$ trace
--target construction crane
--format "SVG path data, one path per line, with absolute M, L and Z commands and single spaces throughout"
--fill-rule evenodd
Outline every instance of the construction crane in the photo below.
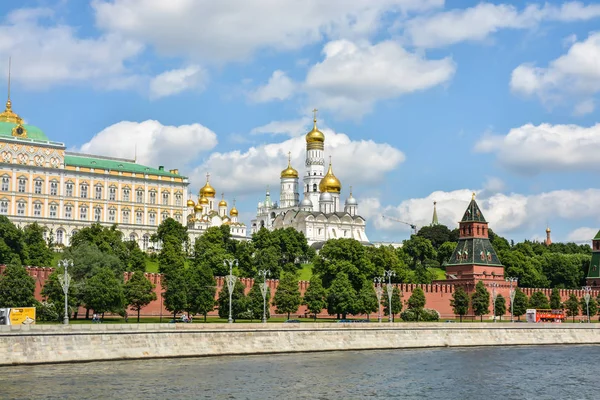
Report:
M 418 230 L 417 231 L 417 226 L 414 224 L 407 222 L 391 217 L 384 215 L 381 216 L 386 219 L 387 219 L 404 224 L 410 226 L 411 229 L 413 230 L 414 234 L 417 234 Z

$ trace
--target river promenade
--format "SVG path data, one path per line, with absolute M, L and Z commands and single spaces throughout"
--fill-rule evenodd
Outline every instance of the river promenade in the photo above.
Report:
M 0 365 L 13 365 L 138 359 L 310 352 L 331 351 L 451 347 L 571 344 L 600 344 L 600 324 L 449 323 L 374 323 L 268 324 L 120 324 L 0 326 Z

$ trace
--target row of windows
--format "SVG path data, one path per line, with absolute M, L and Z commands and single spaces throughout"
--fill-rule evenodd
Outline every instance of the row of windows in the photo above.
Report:
M 70 205 L 64 205 L 64 219 L 73 219 L 74 212 L 74 207 Z M 19 201 L 17 204 L 17 216 L 26 216 L 26 201 Z M 89 207 L 83 205 L 79 207 L 79 219 L 87 221 L 88 217 Z M 3 199 L 0 203 L 0 215 L 8 215 L 9 211 L 9 202 Z M 33 203 L 33 217 L 42 217 L 42 203 Z M 107 222 L 117 222 L 117 210 L 114 208 L 109 208 Z M 123 210 L 121 222 L 128 225 L 132 219 L 130 210 Z M 95 221 L 100 221 L 102 218 L 102 213 L 103 209 L 100 206 L 93 208 L 93 216 Z M 58 205 L 50 203 L 48 216 L 51 218 L 57 218 Z M 135 211 L 135 224 L 144 224 L 144 211 Z M 157 213 L 148 212 L 148 225 L 155 225 L 157 221 Z M 168 212 L 161 213 L 161 221 L 166 220 L 170 216 Z M 181 223 L 181 214 L 175 214 L 175 219 Z
M 17 192 L 21 193 L 26 193 L 27 182 L 26 178 L 18 178 Z M 0 191 L 9 191 L 10 185 L 10 178 L 5 176 L 1 178 Z M 89 194 L 89 186 L 85 183 L 80 184 L 79 196 L 82 198 L 88 198 Z M 43 190 L 43 182 L 40 178 L 34 181 L 34 194 L 42 194 Z M 103 199 L 104 193 L 104 187 L 96 184 L 94 192 L 94 199 Z M 65 196 L 70 197 L 74 197 L 74 184 L 68 181 L 65 186 Z M 135 195 L 137 203 L 145 203 L 144 189 L 137 189 Z M 117 196 L 117 188 L 110 186 L 108 192 L 108 200 L 115 201 Z M 170 192 L 162 191 L 161 205 L 169 205 L 170 197 Z M 50 182 L 50 195 L 54 196 L 58 195 L 58 182 L 53 182 Z M 152 189 L 149 193 L 149 204 L 157 204 L 157 192 Z M 130 201 L 131 195 L 131 188 L 123 188 L 123 201 Z M 181 193 L 175 193 L 175 206 L 181 206 L 183 197 Z

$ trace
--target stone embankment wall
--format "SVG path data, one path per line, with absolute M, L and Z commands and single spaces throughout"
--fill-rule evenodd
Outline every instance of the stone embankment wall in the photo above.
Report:
M 449 279 L 448 284 L 396 284 L 400 291 L 403 303 L 407 301 L 415 289 L 419 287 L 424 291 L 426 299 L 426 308 L 435 309 L 440 313 L 442 318 L 454 318 L 454 314 L 450 303 L 455 287 Z M 163 307 L 162 288 L 162 275 L 157 273 L 146 273 L 146 277 L 155 285 L 155 291 L 157 295 L 157 299 L 141 310 L 141 315 L 146 316 L 157 316 L 161 315 L 168 318 L 171 313 Z M 42 300 L 41 291 L 45 282 L 54 270 L 53 268 L 33 267 L 28 267 L 28 272 L 36 281 L 36 299 Z M 486 286 L 491 295 L 493 289 L 496 293 L 505 297 L 508 311 L 505 317 L 510 319 L 510 300 L 509 296 L 510 284 L 500 280 L 494 290 L 488 282 Z M 567 300 L 572 293 L 580 299 L 583 295 L 583 290 L 561 289 L 560 294 L 563 301 Z M 535 291 L 542 291 L 550 298 L 551 289 L 545 288 L 521 288 L 528 297 Z M 225 285 L 225 277 L 215 277 L 217 290 L 216 299 Z M 267 281 L 271 291 L 271 299 L 275 295 L 279 281 L 272 279 Z M 241 282 L 245 285 L 247 295 L 255 280 L 251 278 L 240 278 Z M 299 281 L 299 288 L 302 295 L 309 286 L 309 281 Z M 301 306 L 296 315 L 302 316 L 306 314 L 306 306 Z M 592 288 L 592 296 L 597 297 L 600 293 L 600 288 Z M 474 290 L 474 285 L 470 284 L 464 288 L 471 294 Z M 490 313 L 483 318 L 490 318 L 494 311 L 490 304 Z M 128 280 L 132 273 L 125 273 L 124 279 Z M 276 315 L 275 307 L 271 307 L 271 315 Z M 328 316 L 325 309 L 319 316 L 323 317 Z M 5 267 L 0 264 L 0 274 Z M 134 311 L 130 310 L 130 316 L 136 315 Z M 208 315 L 217 315 L 216 310 Z M 80 315 L 85 311 L 80 309 Z
M 326 351 L 481 346 L 562 344 L 596 344 L 600 342 L 600 328 L 590 324 L 502 324 L 498 323 L 430 324 L 354 324 L 324 323 L 320 324 L 165 324 L 79 325 L 59 326 L 55 325 L 5 326 L 0 327 L 0 366 L 8 365 L 179 357 L 190 357 Z

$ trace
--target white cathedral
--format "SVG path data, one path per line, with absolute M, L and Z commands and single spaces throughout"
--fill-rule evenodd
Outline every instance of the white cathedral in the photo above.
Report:
M 315 115 L 313 128 L 306 136 L 306 170 L 304 175 L 302 188 L 304 195 L 303 201 L 299 202 L 299 172 L 292 167 L 289 157 L 287 168 L 282 171 L 280 177 L 280 196 L 279 203 L 272 201 L 268 188 L 264 202 L 258 202 L 257 216 L 251 223 L 251 232 L 254 233 L 264 227 L 270 230 L 292 227 L 305 235 L 310 245 L 317 245 L 330 239 L 345 238 L 352 238 L 364 243 L 369 242 L 365 232 L 366 220 L 358 214 L 358 204 L 351 191 L 342 208 L 340 197 L 342 186 L 340 182 L 333 173 L 331 159 L 327 173 L 325 173 L 324 147 L 325 137 L 323 133 L 317 129 L 317 121 Z

